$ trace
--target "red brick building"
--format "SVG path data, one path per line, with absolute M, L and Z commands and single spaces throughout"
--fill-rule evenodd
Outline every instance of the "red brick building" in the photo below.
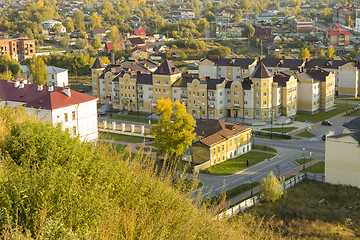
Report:
M 350 32 L 344 29 L 341 29 L 337 24 L 337 26 L 324 32 L 324 40 L 325 44 L 335 46 L 345 46 L 350 44 Z

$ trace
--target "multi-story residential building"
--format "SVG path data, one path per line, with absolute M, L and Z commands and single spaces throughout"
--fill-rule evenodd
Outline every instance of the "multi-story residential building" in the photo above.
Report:
M 298 33 L 302 33 L 309 32 L 313 31 L 314 26 L 313 21 L 305 17 L 300 17 L 298 16 L 293 19 L 291 23 L 291 29 L 296 32 Z
M 267 68 L 271 73 L 274 73 L 278 71 L 287 71 L 298 72 L 302 72 L 305 66 L 305 60 L 301 59 L 289 58 L 275 59 L 277 58 L 265 58 L 261 60 Z
M 335 75 L 333 72 L 329 72 L 320 68 L 316 67 L 308 71 L 296 74 L 296 78 L 298 79 L 298 110 L 308 112 L 315 112 L 319 110 L 327 110 L 334 106 L 335 82 Z
M 241 155 L 251 150 L 251 128 L 218 120 L 209 120 L 205 121 L 198 121 L 195 130 L 197 138 L 192 147 L 192 160 L 194 163 L 201 164 L 205 162 L 209 162 L 209 166 L 216 164 Z
M 295 115 L 297 111 L 297 98 L 298 94 L 297 89 L 297 80 L 293 75 L 282 72 L 276 72 L 274 75 L 273 80 L 274 84 L 273 85 L 273 90 L 274 92 L 277 88 L 279 92 L 280 90 L 280 94 L 273 94 L 273 96 L 277 96 L 276 95 L 280 96 L 280 98 L 277 103 L 273 98 L 273 105 L 277 106 L 281 106 L 281 107 L 277 109 L 279 110 L 278 114 L 282 115 L 291 116 Z
M 325 44 L 335 46 L 346 46 L 350 44 L 350 32 L 344 29 L 341 29 L 338 24 L 335 27 L 326 31 L 324 31 L 324 35 L 323 39 L 325 43 Z
M 4 80 L 0 80 L 0 104 L 12 106 L 24 106 L 28 112 L 37 116 L 41 119 L 52 122 L 54 124 L 62 123 L 63 129 L 69 129 L 74 135 L 78 135 L 81 140 L 91 141 L 97 139 L 98 133 L 97 98 L 65 88 L 60 87 L 36 85 L 30 84 L 26 81 L 21 81 L 12 82 Z
M 15 59 L 17 61 L 30 57 L 35 54 L 35 40 L 33 39 L 0 39 L 0 53 L 3 54 L 10 56 L 11 59 Z
M 339 67 L 337 73 L 338 71 L 338 79 L 336 79 L 335 87 L 336 95 L 354 97 L 356 97 L 360 95 L 359 82 L 359 65 L 358 61 L 354 61 L 356 62 L 349 62 Z
M 48 73 L 47 84 L 52 86 L 63 87 L 68 86 L 68 70 L 66 69 L 56 67 L 52 66 L 47 66 L 46 69 Z M 32 77 L 26 65 L 21 65 L 22 73 L 21 71 L 21 76 L 26 79 L 32 82 Z
M 354 6 L 353 7 L 347 6 L 334 6 L 333 11 L 333 23 L 343 25 L 343 26 L 347 25 L 347 20 L 348 22 L 350 18 L 353 23 L 357 22 L 356 21 L 356 16 L 360 13 L 360 9 Z
M 234 80 L 240 81 L 246 77 L 250 76 L 253 71 L 254 71 L 258 61 L 257 59 L 253 59 L 246 57 L 230 57 L 228 58 L 223 58 L 205 59 L 199 63 L 199 77 L 208 76 L 212 78 L 220 78 L 222 77 Z

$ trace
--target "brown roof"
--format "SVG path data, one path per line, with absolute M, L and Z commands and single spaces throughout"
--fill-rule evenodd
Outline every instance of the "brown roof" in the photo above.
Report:
M 0 99 L 4 101 L 23 102 L 25 107 L 30 107 L 51 110 L 65 107 L 89 101 L 98 99 L 86 94 L 81 93 L 71 90 L 71 96 L 67 96 L 64 92 L 64 89 L 61 87 L 52 87 L 55 89 L 51 92 L 48 91 L 49 86 L 43 86 L 43 90 L 39 91 L 37 85 L 29 84 L 24 84 L 24 88 L 15 87 L 15 83 L 5 80 L 0 80 Z
M 156 74 L 171 75 L 179 73 L 178 69 L 170 62 L 171 61 L 166 60 L 157 68 L 157 70 L 153 73 Z
M 195 131 L 198 136 L 203 138 L 199 141 L 208 146 L 211 146 L 222 141 L 231 137 L 232 137 L 240 132 L 245 132 L 243 131 L 251 130 L 251 128 L 230 123 L 220 120 L 209 120 L 205 121 L 198 121 L 197 124 Z
M 105 66 L 102 62 L 99 57 L 97 57 L 93 64 L 90 68 L 93 69 L 101 68 L 105 68 Z
M 314 68 L 309 70 L 308 70 L 305 72 L 299 73 L 298 76 L 305 79 L 311 79 L 317 81 L 322 81 L 322 82 L 326 81 L 326 77 L 329 76 L 330 72 L 320 68 Z
M 289 80 L 291 76 L 285 73 L 281 72 L 276 72 L 278 73 L 275 73 L 273 78 L 273 82 L 277 82 L 278 84 L 278 86 L 285 87 L 286 87 L 286 84 Z
M 252 75 L 251 78 L 268 78 L 272 77 L 272 75 L 266 67 L 263 62 L 260 62 L 260 63 L 257 68 Z

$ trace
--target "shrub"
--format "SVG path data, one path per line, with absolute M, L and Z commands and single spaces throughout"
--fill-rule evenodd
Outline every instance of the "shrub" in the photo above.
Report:
M 283 194 L 283 190 L 282 183 L 284 181 L 279 181 L 275 176 L 273 172 L 271 171 L 268 175 L 267 177 L 262 179 L 261 188 L 261 198 L 266 201 L 269 201 L 274 202 L 279 199 L 280 199 Z

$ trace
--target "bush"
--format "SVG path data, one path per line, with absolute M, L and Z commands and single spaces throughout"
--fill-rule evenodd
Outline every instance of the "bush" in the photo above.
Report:
M 275 176 L 273 172 L 271 171 L 268 175 L 267 177 L 262 179 L 261 188 L 261 198 L 265 201 L 269 201 L 274 202 L 279 199 L 280 199 L 283 194 L 283 190 L 282 183 L 284 181 L 279 181 Z

